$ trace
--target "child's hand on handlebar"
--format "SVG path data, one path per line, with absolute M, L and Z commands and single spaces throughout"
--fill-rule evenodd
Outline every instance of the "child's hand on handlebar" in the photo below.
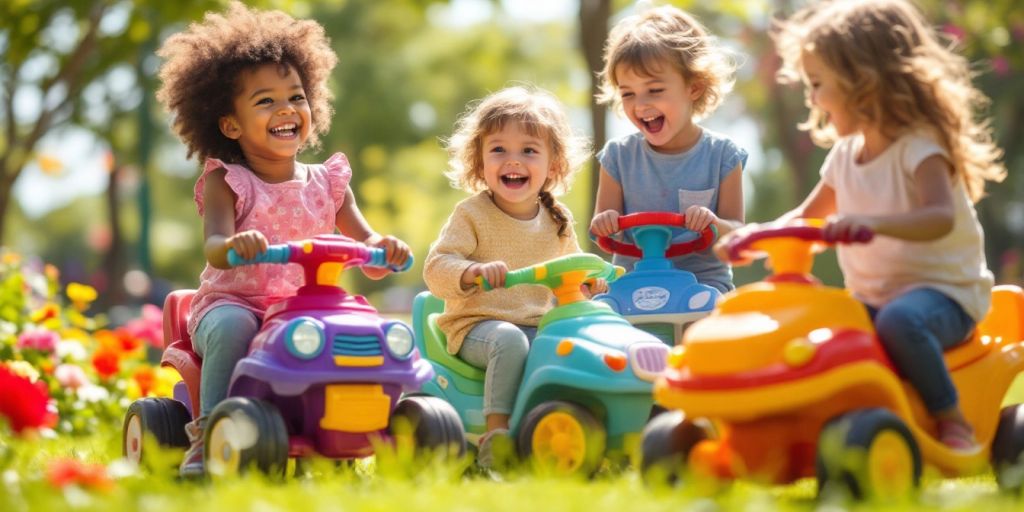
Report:
M 259 230 L 247 230 L 235 234 L 227 238 L 225 242 L 225 252 L 229 249 L 234 249 L 237 254 L 243 259 L 248 260 L 256 257 L 266 252 L 269 244 L 265 236 Z
M 583 293 L 589 298 L 598 294 L 607 292 L 609 287 L 606 279 L 602 278 L 594 278 L 584 282 L 581 288 Z
M 477 276 L 481 277 L 493 288 L 504 288 L 506 276 L 509 270 L 507 264 L 502 261 L 494 261 L 485 263 L 475 263 L 466 269 L 462 277 L 462 283 L 464 287 L 470 287 L 475 286 Z
M 692 205 L 686 209 L 684 214 L 685 218 L 685 228 L 698 233 L 701 232 L 719 218 L 709 209 L 705 207 L 696 205 Z
M 734 260 L 730 258 L 729 252 L 729 248 L 732 242 L 743 238 L 755 232 L 761 228 L 761 225 L 757 223 L 751 223 L 745 225 L 722 236 L 717 240 L 713 247 L 713 251 L 718 259 L 734 266 L 744 266 L 751 263 L 752 259 L 742 259 Z
M 618 220 L 620 216 L 620 212 L 613 210 L 606 210 L 594 216 L 590 226 L 590 230 L 594 235 L 601 236 L 610 236 L 620 230 Z

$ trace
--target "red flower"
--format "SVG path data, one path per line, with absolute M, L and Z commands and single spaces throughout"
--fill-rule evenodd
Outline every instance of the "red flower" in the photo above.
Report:
M 113 486 L 113 482 L 108 474 L 104 465 L 88 463 L 72 458 L 53 460 L 48 466 L 46 472 L 49 483 L 55 487 L 62 488 L 74 484 L 84 488 L 100 490 L 110 490 Z
M 0 392 L 0 415 L 6 417 L 13 431 L 20 434 L 27 429 L 33 429 L 53 425 L 56 418 L 48 408 L 48 395 L 43 381 L 34 384 L 27 379 L 12 373 L 6 366 L 0 365 Z
M 94 354 L 92 360 L 92 364 L 99 376 L 103 379 L 108 379 L 116 375 L 120 369 L 120 361 L 119 354 L 116 350 L 106 346 L 101 346 Z
M 132 375 L 132 377 L 139 386 L 140 395 L 144 397 L 148 396 L 154 389 L 156 381 L 156 371 L 150 366 L 139 366 Z

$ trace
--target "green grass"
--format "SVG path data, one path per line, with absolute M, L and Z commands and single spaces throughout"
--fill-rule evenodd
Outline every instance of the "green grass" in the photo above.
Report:
M 118 461 L 120 454 L 120 428 L 115 424 L 90 437 L 23 440 L 0 436 L 0 510 L 14 512 L 71 510 L 80 511 L 143 510 L 147 512 L 176 511 L 336 512 L 345 511 L 455 512 L 477 510 L 518 512 L 556 510 L 562 512 L 720 510 L 936 510 L 1021 511 L 1023 501 L 1000 494 L 991 475 L 960 479 L 941 479 L 927 473 L 921 494 L 912 500 L 896 504 L 860 504 L 819 502 L 815 498 L 815 481 L 807 479 L 788 486 L 767 487 L 741 481 L 705 496 L 692 487 L 651 489 L 643 484 L 635 470 L 604 471 L 591 481 L 544 478 L 526 472 L 512 473 L 500 481 L 482 476 L 462 474 L 466 464 L 430 465 L 416 469 L 391 457 L 362 460 L 352 466 L 338 466 L 329 461 L 309 462 L 303 475 L 290 477 L 282 481 L 270 481 L 258 475 L 215 482 L 180 482 L 173 468 L 181 452 L 165 452 L 158 464 L 167 469 L 142 472 Z M 71 486 L 58 490 L 46 478 L 46 468 L 52 460 L 69 457 L 105 464 L 116 481 L 110 490 L 92 490 Z M 1018 379 L 1011 391 L 1010 401 L 1024 401 L 1024 379 Z

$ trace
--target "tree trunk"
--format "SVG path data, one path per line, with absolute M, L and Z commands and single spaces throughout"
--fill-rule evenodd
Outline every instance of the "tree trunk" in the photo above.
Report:
M 580 0 L 579 20 L 580 24 L 580 43 L 590 74 L 591 86 L 589 99 L 593 134 L 593 145 L 595 152 L 601 149 L 606 141 L 606 133 L 605 118 L 607 109 L 602 105 L 597 103 L 596 96 L 600 89 L 600 80 L 598 74 L 603 66 L 603 49 L 608 29 L 608 24 L 611 14 L 611 0 Z M 600 165 L 596 158 L 592 159 L 590 181 L 590 194 L 588 213 L 594 212 L 597 186 L 600 173 Z M 592 241 L 590 249 L 592 253 L 596 248 Z
M 8 207 L 12 198 L 13 180 L 7 179 L 7 174 L 5 171 L 0 177 L 0 247 L 4 246 L 5 241 L 7 218 Z
M 119 200 L 119 178 L 124 169 L 115 161 L 110 171 L 110 179 L 106 194 L 106 198 L 108 218 L 108 227 L 110 231 L 110 244 L 103 260 L 102 267 L 107 277 L 107 289 L 100 297 L 102 309 L 106 310 L 115 305 L 124 303 L 126 296 L 124 284 L 125 269 L 124 246 L 123 239 L 120 227 L 121 211 Z

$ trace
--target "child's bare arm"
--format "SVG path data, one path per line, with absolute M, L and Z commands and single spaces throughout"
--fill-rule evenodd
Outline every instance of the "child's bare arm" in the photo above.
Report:
M 844 215 L 831 217 L 825 228 L 827 235 L 839 239 L 851 236 L 861 229 L 867 228 L 878 234 L 911 241 L 925 241 L 937 239 L 952 231 L 955 215 L 952 196 L 952 170 L 947 160 L 941 156 L 935 155 L 924 160 L 914 171 L 914 180 L 917 191 L 917 204 L 910 212 L 890 215 Z
M 211 266 L 220 269 L 227 269 L 231 268 L 227 261 L 227 250 L 233 247 L 239 255 L 247 259 L 255 257 L 267 249 L 268 244 L 264 235 L 258 231 L 252 230 L 235 233 L 235 213 L 234 208 L 236 197 L 225 180 L 226 170 L 218 169 L 208 174 L 204 182 L 203 191 L 204 255 Z
M 596 195 L 594 217 L 590 225 L 590 231 L 599 236 L 608 236 L 619 231 L 618 219 L 624 208 L 623 193 L 621 185 L 608 173 L 606 169 L 602 166 L 600 170 L 598 187 Z
M 351 187 L 346 187 L 345 198 L 336 215 L 336 226 L 342 234 L 371 246 L 385 248 L 387 261 L 391 266 L 402 267 L 412 252 L 404 241 L 389 235 L 380 235 L 373 230 L 359 209 L 352 191 Z M 363 273 L 371 279 L 381 279 L 390 272 L 386 269 L 380 268 L 362 267 Z
M 740 164 L 726 176 L 719 187 L 717 217 L 714 222 L 720 236 L 728 233 L 742 226 L 745 219 L 745 210 L 743 196 L 743 170 Z

